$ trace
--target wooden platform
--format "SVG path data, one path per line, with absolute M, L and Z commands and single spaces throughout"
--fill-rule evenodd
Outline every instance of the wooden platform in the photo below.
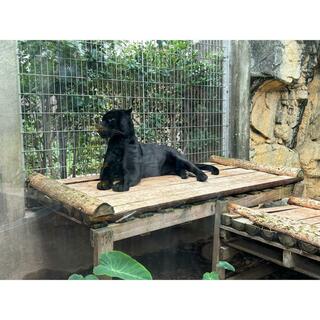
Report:
M 224 245 L 258 256 L 276 264 L 298 271 L 314 278 L 320 279 L 320 202 L 311 199 L 289 198 L 289 202 L 298 204 L 292 204 L 262 208 L 257 207 L 250 209 L 229 203 L 229 213 L 222 213 L 220 230 Z M 253 218 L 249 219 L 237 213 L 243 213 L 245 209 Z M 261 223 L 253 223 L 256 214 L 261 219 Z M 314 208 L 310 208 L 303 206 L 303 204 L 310 205 L 310 201 Z M 309 229 L 313 236 L 308 236 Z M 278 225 L 274 223 L 278 221 Z
M 215 176 L 208 173 L 208 181 L 204 182 L 199 182 L 193 177 L 184 180 L 177 176 L 166 176 L 146 178 L 141 181 L 139 185 L 131 188 L 129 192 L 118 193 L 111 190 L 101 191 L 96 188 L 98 180 L 98 176 L 60 180 L 70 188 L 84 193 L 92 197 L 98 198 L 109 205 L 113 208 L 113 217 L 109 217 L 105 220 L 114 221 L 131 213 L 137 214 L 205 200 L 224 197 L 230 195 L 284 185 L 291 184 L 299 180 L 299 178 L 286 176 L 282 176 L 251 170 L 229 166 L 217 165 L 220 170 L 220 175 Z
M 29 192 L 31 198 L 59 214 L 78 223 L 88 225 L 91 229 L 91 243 L 94 253 L 94 264 L 97 265 L 100 254 L 113 249 L 114 242 L 170 227 L 209 217 L 222 210 L 221 203 L 230 201 L 247 206 L 256 206 L 262 203 L 288 197 L 292 194 L 295 183 L 303 179 L 300 170 L 292 168 L 273 168 L 269 166 L 262 166 L 241 160 L 216 157 L 213 162 L 220 169 L 220 173 L 217 177 L 208 173 L 208 182 L 197 182 L 194 176 L 184 180 L 176 176 L 163 176 L 143 179 L 138 185 L 132 188 L 128 192 L 118 193 L 110 190 L 106 191 L 97 190 L 98 176 L 80 177 L 56 181 L 37 174 L 29 177 Z M 214 233 L 214 245 L 218 244 L 216 237 L 220 232 Z M 216 265 L 215 259 L 212 266 Z

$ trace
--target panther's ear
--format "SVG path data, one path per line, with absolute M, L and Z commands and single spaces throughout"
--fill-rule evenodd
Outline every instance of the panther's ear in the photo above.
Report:
M 131 115 L 132 112 L 132 108 L 129 109 L 125 111 L 130 115 Z

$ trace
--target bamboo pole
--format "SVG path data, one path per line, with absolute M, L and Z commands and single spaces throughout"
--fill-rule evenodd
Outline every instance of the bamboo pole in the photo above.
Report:
M 212 162 L 217 163 L 222 165 L 231 166 L 260 171 L 272 174 L 284 176 L 288 176 L 300 178 L 302 181 L 303 177 L 303 173 L 302 169 L 298 168 L 280 167 L 276 167 L 268 165 L 258 164 L 250 161 L 232 158 L 227 158 L 214 155 L 213 154 L 210 158 L 211 163 Z
M 80 191 L 72 189 L 66 185 L 55 180 L 38 173 L 34 173 L 29 176 L 28 181 L 28 185 L 30 186 L 51 198 L 65 205 L 70 206 L 78 210 L 87 215 L 94 217 L 98 217 L 112 215 L 114 212 L 113 208 L 108 204 L 97 198 L 91 197 Z
M 297 205 L 303 207 L 314 209 L 316 209 L 320 210 L 320 201 L 319 201 L 312 199 L 308 198 L 290 197 L 288 200 L 288 204 Z
M 309 225 L 302 222 L 274 215 L 269 215 L 263 211 L 255 210 L 238 205 L 234 203 L 228 203 L 228 209 L 230 213 L 236 213 L 247 218 L 254 223 L 278 232 L 286 234 L 296 239 L 309 243 L 318 247 L 320 247 L 320 229 L 314 225 Z

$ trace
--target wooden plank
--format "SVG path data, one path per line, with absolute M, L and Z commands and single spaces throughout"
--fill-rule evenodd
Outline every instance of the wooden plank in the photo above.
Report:
M 130 196 L 134 195 L 137 192 L 142 192 L 145 194 L 146 190 L 148 193 L 152 190 L 162 190 L 168 187 L 166 186 L 181 185 L 187 185 L 190 187 L 196 186 L 202 184 L 202 182 L 197 182 L 195 178 L 182 179 L 177 176 L 161 176 L 159 177 L 153 177 L 145 178 L 136 186 L 130 188 Z M 123 198 L 123 194 L 109 190 L 98 190 L 96 187 L 96 180 L 91 182 L 80 183 L 68 185 L 70 187 L 87 193 L 92 196 L 99 197 L 104 197 L 109 196 L 113 198 Z M 209 175 L 208 180 L 204 183 L 215 183 L 221 179 L 225 177 L 254 173 L 256 172 L 252 170 L 238 169 L 233 169 L 228 171 L 227 171 L 218 176 Z M 189 184 L 193 184 L 193 186 L 189 185 Z
M 287 252 L 290 252 L 290 265 L 292 269 L 305 274 L 311 277 L 318 279 L 320 278 L 320 257 L 318 256 L 308 254 L 301 251 L 293 248 L 287 249 L 280 245 L 279 249 L 273 248 L 271 246 L 267 247 L 264 245 L 260 244 L 256 241 L 251 241 L 238 237 L 227 243 L 227 245 L 234 248 L 251 254 L 272 262 L 280 266 L 284 266 L 284 259 L 283 255 L 285 250 L 286 259 L 289 257 Z
M 177 208 L 168 213 L 161 213 L 153 215 L 154 216 L 138 219 L 137 219 L 120 224 L 112 224 L 105 228 L 113 230 L 114 241 L 116 241 L 128 238 L 146 233 L 176 225 L 210 216 L 215 213 L 215 204 L 210 202 L 205 203 L 184 208 Z
M 227 245 L 234 248 L 248 253 L 259 257 L 277 264 L 281 266 L 283 262 L 282 257 L 282 250 L 267 246 L 254 241 L 250 241 L 239 237 L 235 240 L 227 242 Z
M 132 210 L 145 211 L 168 207 L 184 203 L 188 203 L 196 201 L 200 201 L 245 192 L 252 190 L 257 190 L 280 185 L 292 183 L 296 178 L 278 177 L 269 176 L 263 173 L 255 173 L 256 179 L 245 181 L 243 181 L 243 177 L 235 177 L 231 180 L 226 181 L 220 180 L 220 183 L 210 187 L 210 184 L 203 183 L 202 188 L 192 189 L 186 190 L 185 188 L 178 190 L 176 186 L 169 190 L 167 188 L 156 193 L 152 194 L 145 194 L 143 198 L 148 198 L 148 200 L 137 201 L 133 202 L 129 202 L 131 198 L 127 197 L 126 204 L 120 205 L 115 200 L 113 203 L 112 198 L 106 198 L 108 199 L 100 198 L 104 201 L 108 201 L 109 204 L 114 207 L 115 213 L 121 213 L 128 212 Z
M 262 263 L 257 266 L 253 268 L 251 268 L 233 276 L 225 278 L 227 279 L 225 280 L 257 280 L 262 278 L 273 273 L 279 269 L 278 267 L 269 263 Z
M 284 250 L 288 250 L 297 254 L 304 256 L 313 260 L 318 261 L 320 262 L 320 256 L 301 251 L 300 249 L 294 248 L 287 248 L 278 242 L 272 241 L 267 240 L 259 236 L 252 236 L 243 231 L 240 231 L 228 226 L 221 225 L 221 232 L 223 231 L 225 232 L 227 237 L 229 237 L 224 240 L 230 241 L 228 240 L 232 241 L 234 239 L 230 236 L 233 234 L 236 234 L 246 238 L 250 238 L 250 241 L 255 240 L 278 248 Z
M 232 202 L 243 206 L 249 207 L 253 207 L 259 204 L 263 204 L 264 203 L 281 199 L 288 197 L 292 194 L 293 189 L 293 185 L 288 185 L 286 186 L 278 187 L 271 189 L 263 190 L 259 192 L 256 194 L 248 194 L 244 196 L 246 197 L 240 198 L 233 198 L 235 197 L 226 198 L 223 201 L 223 212 L 227 212 L 227 206 L 228 202 Z
M 278 265 L 284 266 L 282 252 L 268 247 L 262 246 L 261 244 L 243 239 L 239 239 L 228 243 L 228 245 L 237 249 L 251 254 L 272 262 Z M 318 279 L 320 278 L 320 267 L 319 263 L 308 259 L 304 256 L 296 254 L 294 254 L 291 260 L 292 269 L 305 274 L 311 277 Z
M 319 216 L 320 218 L 320 212 L 317 210 L 310 209 L 301 207 L 300 208 L 296 208 L 289 210 L 274 212 L 268 212 L 270 215 L 288 218 L 293 220 L 302 221 L 308 221 L 304 219 L 313 218 Z
M 245 217 L 250 219 L 254 223 L 262 226 L 274 231 L 282 233 L 292 237 L 293 238 L 299 240 L 304 241 L 320 248 L 320 237 L 319 235 L 320 229 L 315 228 L 298 220 L 295 220 L 281 216 L 277 216 L 270 214 L 265 214 L 259 211 L 237 205 L 238 204 L 229 203 L 228 208 L 230 212 L 238 213 Z M 292 212 L 293 210 L 289 211 Z
M 97 174 L 93 174 L 95 175 L 90 175 L 75 177 L 71 178 L 61 179 L 58 181 L 64 184 L 74 184 L 87 182 L 92 181 L 98 181 L 99 179 L 99 175 Z
M 91 175 L 87 175 L 69 178 L 63 179 L 58 180 L 64 184 L 75 184 L 87 182 L 92 181 L 98 181 L 100 176 L 99 174 L 95 174 Z M 217 164 L 216 167 L 222 172 L 226 170 L 234 169 L 236 167 L 232 166 L 226 166 Z M 212 162 L 205 162 L 204 164 L 212 165 Z M 207 172 L 208 174 L 208 171 L 204 171 Z
M 297 206 L 287 205 L 286 207 L 285 205 L 283 206 L 272 207 L 266 208 L 252 208 L 254 209 L 258 209 L 260 211 L 268 213 L 278 212 L 285 211 L 289 211 L 296 208 L 300 208 Z
M 113 203 L 122 204 L 128 203 L 128 201 L 133 202 L 139 201 L 142 199 L 146 200 L 161 196 L 165 197 L 169 194 L 174 193 L 176 194 L 181 192 L 184 193 L 190 194 L 192 195 L 193 191 L 201 189 L 205 190 L 212 191 L 216 189 L 217 185 L 231 185 L 233 180 L 240 176 L 238 175 L 230 177 L 225 177 L 218 179 L 214 180 L 212 179 L 205 182 L 192 181 L 192 182 L 186 184 L 180 183 L 176 184 L 164 185 L 158 184 L 151 187 L 141 189 L 137 190 L 133 190 L 128 193 L 129 197 L 124 195 L 124 193 L 118 193 L 112 191 L 106 195 L 94 195 L 97 197 L 103 199 L 108 202 L 110 199 Z M 243 178 L 239 180 L 243 181 L 242 179 L 251 179 L 251 178 L 254 173 L 254 178 L 258 178 L 257 172 L 251 172 L 241 176 Z M 92 197 L 93 195 L 91 192 L 90 194 Z
M 320 216 L 315 216 L 317 217 L 313 217 L 300 220 L 304 223 L 312 225 L 319 225 L 320 223 Z
M 234 185 L 240 186 L 243 185 L 244 187 L 248 185 L 253 186 L 257 183 L 266 182 L 271 183 L 279 181 L 284 181 L 288 178 L 281 178 L 263 173 L 253 172 L 246 175 L 227 177 L 217 180 L 212 180 L 205 182 L 199 182 L 195 181 L 190 184 L 184 184 L 164 186 L 159 185 L 152 188 L 145 189 L 134 192 L 134 191 L 127 193 L 116 193 L 112 192 L 111 196 L 99 196 L 106 201 L 109 199 L 115 200 L 119 199 L 119 205 L 125 198 L 125 203 L 138 201 L 141 199 L 151 199 L 155 197 L 166 196 L 172 193 L 176 194 L 180 192 L 193 194 L 197 190 L 202 190 L 210 192 L 219 192 L 222 190 L 232 189 Z M 248 179 L 248 181 L 243 181 L 244 179 Z
M 320 279 L 320 266 L 319 262 L 313 261 L 309 259 L 304 256 L 297 254 L 293 254 L 292 258 L 294 266 L 293 269 L 309 276 L 316 279 Z

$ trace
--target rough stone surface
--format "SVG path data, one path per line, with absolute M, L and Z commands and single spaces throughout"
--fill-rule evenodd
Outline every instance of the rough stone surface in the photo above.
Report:
M 256 146 L 255 150 L 254 161 L 260 163 L 264 163 L 271 164 L 277 166 L 300 167 L 299 160 L 299 156 L 298 152 L 290 149 L 284 146 L 274 143 L 276 144 L 261 144 Z
M 320 50 L 319 41 L 251 41 L 251 81 L 252 85 L 251 112 L 250 155 L 251 159 L 259 163 L 265 163 L 281 166 L 301 167 L 305 174 L 305 196 L 316 197 L 320 196 L 320 69 L 319 64 Z
M 302 49 L 297 41 L 251 41 L 251 71 L 253 76 L 260 77 L 271 77 L 285 82 L 286 83 L 292 83 L 294 79 L 299 79 L 301 72 Z

